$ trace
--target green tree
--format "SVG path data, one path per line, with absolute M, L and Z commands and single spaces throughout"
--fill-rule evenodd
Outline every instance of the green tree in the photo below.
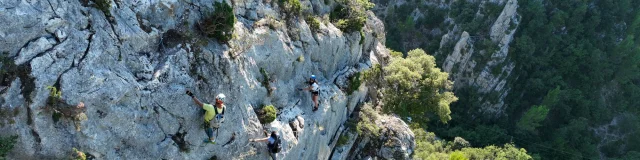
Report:
M 534 132 L 536 128 L 541 126 L 540 122 L 544 120 L 549 112 L 549 108 L 547 106 L 543 105 L 537 105 L 539 106 L 534 106 L 527 111 L 516 124 L 518 128 L 518 129 L 530 132 Z
M 503 160 L 531 160 L 532 158 L 524 148 L 517 148 L 512 144 L 506 144 L 502 147 L 494 146 L 489 146 L 482 148 L 477 148 L 467 147 L 459 149 L 455 148 L 453 143 L 437 139 L 433 133 L 427 132 L 423 129 L 412 126 L 412 131 L 414 132 L 416 145 L 413 158 L 415 159 L 430 160 L 452 159 L 461 160 L 467 159 L 476 160 L 494 159 Z
M 392 58 L 390 64 L 382 69 L 385 75 L 384 78 L 387 84 L 388 88 L 386 88 L 384 96 L 386 97 L 384 108 L 387 111 L 392 111 L 401 115 L 414 117 L 418 121 L 424 123 L 428 121 L 426 117 L 430 114 L 434 114 L 438 116 L 441 122 L 446 123 L 451 120 L 449 104 L 458 100 L 458 99 L 451 91 L 454 83 L 448 80 L 448 73 L 442 71 L 436 67 L 434 57 L 426 54 L 422 49 L 410 50 L 406 58 L 402 58 L 398 57 Z

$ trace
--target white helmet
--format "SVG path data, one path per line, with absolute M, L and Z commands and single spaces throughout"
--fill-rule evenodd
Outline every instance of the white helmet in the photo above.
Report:
M 225 95 L 221 93 L 222 94 L 218 94 L 216 97 L 216 99 L 221 100 L 219 101 L 224 101 L 226 97 Z

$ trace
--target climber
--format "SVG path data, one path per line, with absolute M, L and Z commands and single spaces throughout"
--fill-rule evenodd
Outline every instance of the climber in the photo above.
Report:
M 249 139 L 249 142 L 268 142 L 267 146 L 268 148 L 269 155 L 271 156 L 273 160 L 276 160 L 277 156 L 277 153 L 280 152 L 281 148 L 281 140 L 278 136 L 276 132 L 277 131 L 272 131 L 270 136 L 268 137 L 263 138 L 259 139 Z
M 214 144 L 217 136 L 218 129 L 220 125 L 224 120 L 224 115 L 226 107 L 224 104 L 225 96 L 224 94 L 218 94 L 215 99 L 215 108 L 213 105 L 200 102 L 190 91 L 186 91 L 186 94 L 191 97 L 192 97 L 193 101 L 205 111 L 204 119 L 204 123 L 203 125 L 208 138 L 203 141 L 206 143 L 210 143 Z M 213 135 L 215 130 L 215 136 Z
M 311 75 L 310 79 L 307 83 L 309 84 L 309 87 L 305 88 L 301 88 L 298 90 L 309 90 L 312 94 L 312 99 L 314 104 L 313 109 L 313 111 L 316 111 L 318 108 L 318 102 L 319 90 L 319 86 L 316 80 L 316 76 L 315 75 Z

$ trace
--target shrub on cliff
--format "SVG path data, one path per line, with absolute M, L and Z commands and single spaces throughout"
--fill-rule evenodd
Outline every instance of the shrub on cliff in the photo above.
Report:
M 0 159 L 4 159 L 4 158 L 8 152 L 9 152 L 13 149 L 14 145 L 17 141 L 18 136 L 11 136 L 9 137 L 0 137 Z
M 236 18 L 233 12 L 233 8 L 226 3 L 215 2 L 214 6 L 215 8 L 214 12 L 206 15 L 204 19 L 200 20 L 202 21 L 197 24 L 205 36 L 212 38 L 215 38 L 220 41 L 225 43 L 232 39 L 234 30 L 234 23 L 236 22 Z
M 308 16 L 306 19 L 306 21 L 308 24 L 311 30 L 316 32 L 319 31 L 320 27 L 320 23 L 321 23 L 319 19 L 317 17 L 313 16 Z
M 378 137 L 380 134 L 380 128 L 379 126 L 375 124 L 375 120 L 379 118 L 379 114 L 368 104 L 364 104 L 366 105 L 363 105 L 359 114 L 360 119 L 357 123 L 356 128 L 357 133 L 361 136 L 370 137 Z
M 330 14 L 330 18 L 331 22 L 335 24 L 337 28 L 338 28 L 344 32 L 360 31 L 366 22 L 367 16 L 366 11 L 372 8 L 375 5 L 367 0 L 337 0 L 338 4 Z
M 302 6 L 299 0 L 279 0 L 279 4 L 287 15 L 292 17 L 299 16 L 302 12 Z
M 95 6 L 94 7 L 98 9 L 104 13 L 106 17 L 111 17 L 110 11 L 111 5 L 111 0 L 93 0 Z
M 259 113 L 259 119 L 262 124 L 267 124 L 272 122 L 276 119 L 277 109 L 272 105 L 267 105 L 262 108 L 262 109 Z

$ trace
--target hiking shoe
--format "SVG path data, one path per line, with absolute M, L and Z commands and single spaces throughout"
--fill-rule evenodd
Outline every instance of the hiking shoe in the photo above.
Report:
M 210 139 L 206 139 L 202 141 L 205 143 L 217 144 L 215 142 L 215 138 L 212 142 Z
M 314 107 L 312 111 L 317 111 L 318 109 L 318 107 Z

